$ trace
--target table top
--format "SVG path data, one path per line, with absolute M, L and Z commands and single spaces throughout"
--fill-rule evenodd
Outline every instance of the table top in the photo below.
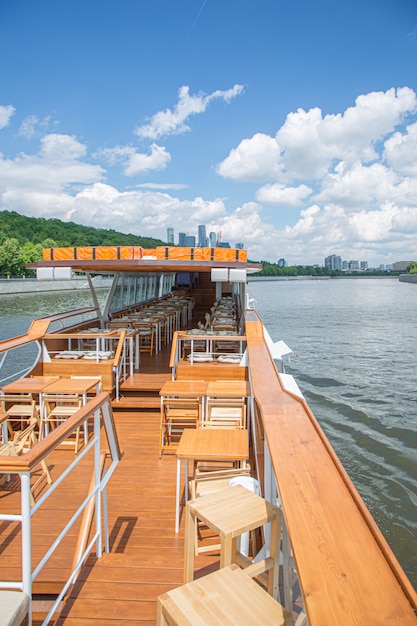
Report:
M 171 590 L 160 597 L 162 611 L 170 616 L 174 616 L 178 623 L 209 623 L 215 625 L 230 623 L 230 616 L 233 615 L 241 626 L 257 626 L 261 623 L 265 626 L 284 626 L 289 615 L 277 601 L 240 569 L 229 566 Z M 210 621 L 204 621 L 203 615 L 208 617 Z
M 169 396 L 192 397 L 200 397 L 206 395 L 207 382 L 203 381 L 185 380 L 179 381 L 166 381 L 160 391 L 160 396 Z
M 98 331 L 76 331 L 69 333 L 57 333 L 45 335 L 48 339 L 54 338 L 54 339 L 58 338 L 73 339 L 110 339 L 108 338 L 114 339 L 118 338 L 120 329 L 101 329 Z
M 251 394 L 250 386 L 249 382 L 242 380 L 234 380 L 230 381 L 222 380 L 217 381 L 211 381 L 207 383 L 206 395 L 210 397 L 237 397 L 250 396 Z
M 242 461 L 248 460 L 249 454 L 248 435 L 247 430 L 241 429 L 231 429 L 197 428 L 195 429 L 185 429 L 182 435 L 176 450 L 176 455 L 178 459 L 200 460 L 209 460 Z
M 2 392 L 6 394 L 9 393 L 39 393 L 43 391 L 53 383 L 59 380 L 59 376 L 43 376 L 39 377 L 27 377 L 16 380 L 2 387 Z
M 60 378 L 44 389 L 49 393 L 77 393 L 82 394 L 86 393 L 91 390 L 95 387 L 100 384 L 100 378 L 81 378 L 77 379 L 65 378 Z

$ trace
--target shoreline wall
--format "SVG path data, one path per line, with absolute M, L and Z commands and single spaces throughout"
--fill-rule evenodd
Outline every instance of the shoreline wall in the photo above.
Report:
M 73 279 L 61 280 L 41 280 L 29 278 L 23 279 L 6 279 L 0 280 L 0 294 L 17 294 L 60 291 L 75 290 L 89 290 L 89 285 L 86 277 L 78 277 Z M 96 276 L 93 280 L 96 289 L 105 288 L 109 288 L 112 283 L 112 277 L 108 278 L 106 277 Z
M 404 274 L 399 277 L 400 282 L 417 283 L 417 274 Z

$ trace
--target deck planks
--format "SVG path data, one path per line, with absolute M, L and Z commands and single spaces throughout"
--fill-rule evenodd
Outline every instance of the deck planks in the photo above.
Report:
M 123 456 L 108 486 L 110 552 L 99 559 L 92 555 L 80 573 L 76 584 L 64 606 L 62 616 L 55 622 L 61 625 L 86 624 L 115 625 L 125 620 L 143 625 L 156 624 L 156 599 L 158 595 L 182 583 L 184 539 L 182 526 L 179 533 L 175 534 L 175 493 L 176 459 L 172 453 L 159 458 L 159 412 L 126 410 L 114 412 L 115 423 Z M 76 472 L 76 480 L 68 481 L 64 496 L 56 494 L 34 517 L 33 550 L 33 562 L 37 563 L 39 558 L 51 541 L 51 518 L 58 528 L 71 514 L 74 504 L 87 490 L 91 470 L 83 466 Z M 56 594 L 68 575 L 78 528 L 73 528 L 63 542 L 58 555 L 53 556 L 34 584 L 34 594 Z M 3 578 L 10 580 L 18 578 L 20 570 L 20 531 L 17 524 L 8 525 L 0 523 L 0 552 Z M 19 495 L 17 478 L 10 492 L 0 491 L 0 511 L 19 510 Z M 72 455 L 72 450 L 58 450 L 47 460 L 54 477 L 61 471 L 65 459 Z M 197 562 L 197 567 L 211 569 L 219 561 L 217 556 L 202 555 Z M 38 624 L 45 613 L 36 612 L 35 602 L 34 625 Z

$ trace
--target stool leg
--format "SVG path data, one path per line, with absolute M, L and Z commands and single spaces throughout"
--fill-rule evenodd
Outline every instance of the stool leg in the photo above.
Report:
M 232 535 L 229 533 L 222 533 L 220 537 L 221 542 L 220 563 L 220 568 L 222 568 L 232 564 L 232 562 L 235 562 L 236 548 L 236 538 L 232 538 Z
M 194 566 L 195 544 L 197 533 L 197 519 L 191 510 L 191 508 L 187 502 L 185 509 L 185 531 L 184 554 L 184 583 L 188 583 L 194 579 Z
M 170 624 L 169 623 L 166 618 L 163 611 L 163 601 L 161 597 L 157 597 L 157 620 L 156 622 L 157 626 L 167 626 Z
M 277 511 L 275 516 L 271 523 L 270 544 L 270 556 L 273 561 L 273 565 L 268 574 L 268 591 L 276 600 L 278 597 L 279 564 L 280 550 L 281 524 L 281 515 L 280 511 Z

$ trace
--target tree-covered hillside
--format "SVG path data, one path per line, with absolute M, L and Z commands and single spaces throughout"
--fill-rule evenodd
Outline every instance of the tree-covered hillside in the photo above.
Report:
M 54 218 L 50 219 L 29 217 L 14 212 L 0 211 L 0 245 L 8 238 L 15 238 L 22 244 L 29 242 L 36 244 L 49 239 L 55 242 L 56 247 L 69 246 L 125 245 L 136 245 L 149 248 L 165 244 L 161 240 L 148 237 L 142 237 L 137 235 L 120 233 L 111 229 L 98 229 L 77 224 L 73 222 L 64 222 Z
M 15 275 L 30 274 L 25 268 L 26 264 L 42 259 L 42 248 L 47 247 L 117 245 L 133 245 L 151 248 L 165 244 L 161 240 L 137 235 L 120 233 L 111 229 L 97 229 L 70 222 L 63 222 L 55 218 L 51 219 L 28 217 L 14 212 L 0 211 L 0 275 Z

